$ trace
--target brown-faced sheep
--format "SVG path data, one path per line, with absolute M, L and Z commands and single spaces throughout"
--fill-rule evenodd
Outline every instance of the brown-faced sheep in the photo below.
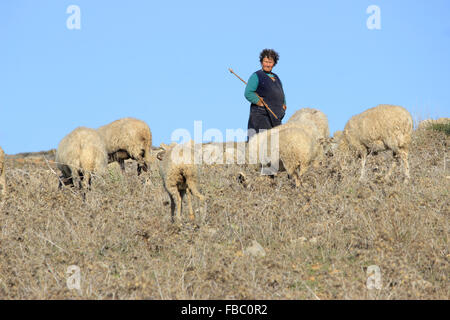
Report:
M 150 129 L 144 121 L 133 118 L 122 118 L 99 128 L 98 131 L 102 137 L 105 143 L 108 156 L 108 162 L 110 163 L 116 161 L 120 164 L 122 171 L 125 171 L 125 165 L 124 160 L 131 159 L 138 161 L 137 170 L 139 176 L 142 171 L 147 171 L 150 164 L 150 155 L 152 143 L 152 137 Z
M 161 160 L 159 168 L 163 183 L 165 189 L 169 195 L 171 202 L 171 213 L 172 221 L 180 222 L 181 218 L 182 202 L 184 196 L 186 194 L 189 208 L 190 219 L 194 220 L 194 214 L 191 202 L 191 194 L 199 198 L 203 202 L 205 198 L 197 189 L 198 177 L 198 170 L 194 162 L 194 143 L 192 140 L 182 145 L 178 145 L 174 143 L 169 146 L 161 144 L 162 151 L 156 157 Z M 174 216 L 175 210 L 176 208 L 176 215 Z
M 89 189 L 91 184 L 91 174 L 94 172 L 101 174 L 105 173 L 108 159 L 104 142 L 96 130 L 84 127 L 78 127 L 62 139 L 58 146 L 55 160 L 62 174 L 59 184 L 60 189 L 62 184 L 74 186 L 74 178 L 79 178 L 79 188 Z
M 2 148 L 0 146 L 0 202 L 2 202 L 5 198 L 6 194 L 6 190 L 5 163 L 5 154 Z
M 362 166 L 361 171 L 360 180 L 363 180 L 366 159 L 368 154 L 375 152 L 386 150 L 392 150 L 394 156 L 397 161 L 402 160 L 407 181 L 410 178 L 408 160 L 408 154 L 413 128 L 413 122 L 412 117 L 408 111 L 402 107 L 391 105 L 379 105 L 352 117 L 347 123 L 342 134 L 338 140 L 338 150 L 345 152 L 351 151 L 360 157 Z M 396 165 L 396 161 L 394 161 L 386 176 L 387 179 L 391 174 Z

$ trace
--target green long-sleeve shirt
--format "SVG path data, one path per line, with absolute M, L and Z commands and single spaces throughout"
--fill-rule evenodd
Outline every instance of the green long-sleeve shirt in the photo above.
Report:
M 248 81 L 246 86 L 244 95 L 247 100 L 251 103 L 256 104 L 258 103 L 259 99 L 255 92 L 257 90 L 259 82 L 258 76 L 257 75 L 255 71 L 250 77 Z M 266 73 L 269 77 L 273 77 L 273 73 Z M 286 100 L 284 97 L 284 105 L 286 105 Z

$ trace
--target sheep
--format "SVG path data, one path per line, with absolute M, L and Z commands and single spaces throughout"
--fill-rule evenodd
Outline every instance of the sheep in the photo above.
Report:
M 419 130 L 423 130 L 428 128 L 434 125 L 442 125 L 449 124 L 450 122 L 450 118 L 440 118 L 435 120 L 433 119 L 427 119 L 422 121 L 418 124 L 418 128 Z
M 198 176 L 197 168 L 194 163 L 194 142 L 191 140 L 183 145 L 178 145 L 174 143 L 169 146 L 161 144 L 162 151 L 158 153 L 157 157 L 160 161 L 159 168 L 164 187 L 169 195 L 171 202 L 171 212 L 172 222 L 180 222 L 181 218 L 182 200 L 186 194 L 189 208 L 190 219 L 194 220 L 194 215 L 192 207 L 190 195 L 195 195 L 202 203 L 206 198 L 197 190 Z M 176 215 L 174 215 L 176 208 Z
M 2 201 L 5 199 L 6 194 L 6 190 L 5 163 L 5 154 L 2 148 L 0 146 L 0 193 Z
M 202 163 L 208 165 L 227 164 L 231 164 L 235 163 L 240 164 L 245 164 L 245 156 L 246 142 L 227 142 L 223 143 L 219 142 L 212 142 L 202 144 Z
M 289 178 L 293 178 L 297 188 L 300 184 L 300 178 L 311 165 L 318 167 L 322 151 L 322 139 L 318 139 L 315 125 L 305 125 L 305 127 L 288 124 L 279 126 L 270 130 L 260 133 L 252 137 L 249 142 L 249 154 L 254 156 L 257 151 L 259 156 L 259 162 L 263 167 L 262 172 L 269 174 L 279 168 L 263 168 L 271 164 L 272 166 L 278 164 L 281 170 L 286 170 Z M 267 152 L 258 151 L 260 147 L 266 148 Z M 264 143 L 268 144 L 265 147 Z
M 310 108 L 303 108 L 296 111 L 284 125 L 295 124 L 295 123 L 304 125 L 309 124 L 314 124 L 316 127 L 320 138 L 329 138 L 329 129 L 327 116 L 319 110 Z
M 317 160 L 320 156 L 321 152 L 321 144 L 317 141 L 315 136 L 303 128 L 295 127 L 288 127 L 280 129 L 279 133 L 279 156 L 282 163 L 287 172 L 289 178 L 293 178 L 296 187 L 299 187 L 301 177 L 307 170 L 311 164 L 314 166 L 318 166 Z
M 152 143 L 152 137 L 150 129 L 144 121 L 133 118 L 123 118 L 98 128 L 98 130 L 105 143 L 108 156 L 108 163 L 116 161 L 120 164 L 120 166 L 123 173 L 125 170 L 125 165 L 124 160 L 131 159 L 138 161 L 137 170 L 139 176 L 143 170 L 147 172 L 150 162 L 150 155 Z
M 62 173 L 59 183 L 59 188 L 62 188 L 62 184 L 74 186 L 74 180 L 78 175 L 79 181 L 79 189 L 85 188 L 90 189 L 91 183 L 91 177 L 92 171 L 103 175 L 106 171 L 108 160 L 105 144 L 96 130 L 84 127 L 78 127 L 62 139 L 58 146 L 55 159 L 58 168 Z M 86 198 L 84 192 L 82 197 Z
M 334 132 L 333 136 L 323 140 L 323 151 L 324 155 L 331 156 L 333 156 L 336 152 L 338 147 L 338 143 L 342 137 L 343 133 L 343 131 L 342 130 L 338 130 Z
M 399 161 L 399 157 L 403 161 L 404 171 L 406 177 L 405 182 L 410 179 L 408 160 L 408 152 L 413 129 L 413 122 L 411 114 L 401 106 L 387 105 L 382 104 L 372 108 L 352 117 L 347 123 L 342 134 L 338 135 L 337 143 L 339 152 L 347 153 L 350 151 L 361 157 L 361 172 L 359 180 L 363 180 L 366 158 L 369 153 L 387 150 L 392 150 L 396 161 Z M 387 179 L 391 174 L 396 165 L 395 161 L 385 177 Z
M 279 160 L 278 153 L 276 150 L 276 145 L 273 145 L 272 141 L 276 143 L 277 135 L 280 145 L 287 135 L 281 133 L 283 130 L 297 128 L 301 129 L 310 135 L 314 144 L 319 145 L 319 152 L 315 156 L 313 163 L 314 167 L 318 167 L 320 162 L 324 160 L 324 156 L 325 152 L 324 147 L 329 134 L 328 123 L 325 115 L 318 110 L 312 109 L 302 109 L 293 114 L 297 116 L 296 121 L 289 121 L 286 123 L 268 130 L 259 133 L 251 137 L 249 141 L 249 149 L 250 161 L 253 162 L 257 153 L 258 157 L 258 161 L 263 168 L 262 171 L 270 174 L 274 173 L 273 169 L 266 170 L 269 164 L 276 164 Z M 278 166 L 281 172 L 285 169 L 282 162 Z M 271 140 L 275 138 L 275 141 Z

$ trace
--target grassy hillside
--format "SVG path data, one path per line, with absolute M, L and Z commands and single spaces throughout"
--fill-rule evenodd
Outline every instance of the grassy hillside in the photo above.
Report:
M 442 132 L 428 130 L 414 132 L 409 161 L 412 178 L 408 184 L 402 184 L 402 172 L 397 168 L 391 182 L 382 180 L 393 155 L 382 153 L 368 158 L 366 181 L 359 183 L 359 162 L 346 166 L 335 158 L 330 158 L 320 169 L 312 169 L 305 175 L 301 188 L 295 188 L 284 172 L 273 179 L 261 176 L 253 168 L 234 165 L 201 166 L 200 191 L 208 198 L 204 207 L 194 200 L 198 218 L 193 222 L 188 219 L 187 210 L 183 210 L 184 223 L 178 227 L 171 223 L 169 199 L 162 186 L 156 159 L 148 173 L 138 178 L 135 163 L 128 162 L 125 177 L 112 165 L 107 177 L 97 177 L 84 203 L 78 190 L 57 190 L 58 172 L 53 162 L 8 157 L 7 180 L 9 194 L 0 213 L 0 299 L 317 299 L 449 299 L 449 249 L 450 185 L 449 136 Z M 367 266 L 380 266 L 383 288 L 370 290 L 366 288 Z M 77 265 L 81 272 L 81 292 L 67 289 L 67 267 Z M 252 255 L 246 250 L 254 240 L 260 244 L 266 254 Z M 241 171 L 245 173 L 247 184 L 239 183 L 237 174 Z

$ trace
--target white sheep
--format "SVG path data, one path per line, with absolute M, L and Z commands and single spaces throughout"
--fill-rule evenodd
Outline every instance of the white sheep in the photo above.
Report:
M 0 190 L 1 200 L 2 202 L 5 198 L 6 194 L 6 187 L 5 160 L 5 154 L 2 148 L 0 146 Z
M 235 164 L 245 164 L 246 142 L 227 142 L 223 143 L 219 142 L 215 142 L 213 143 L 205 143 L 201 145 L 198 145 L 198 150 L 201 146 L 202 160 L 202 164 L 210 165 Z
M 327 116 L 319 110 L 310 108 L 303 108 L 296 111 L 290 118 L 285 125 L 294 124 L 300 124 L 305 125 L 314 124 L 316 127 L 320 138 L 329 138 L 329 128 Z
M 171 212 L 172 222 L 176 219 L 178 223 L 181 219 L 182 201 L 184 196 L 186 194 L 189 208 L 190 219 L 194 220 L 194 214 L 191 202 L 191 194 L 199 198 L 203 202 L 205 198 L 197 189 L 198 179 L 198 170 L 194 162 L 194 143 L 192 140 L 184 144 L 178 145 L 174 143 L 169 146 L 161 144 L 162 151 L 156 157 L 161 160 L 159 168 L 164 187 L 169 195 L 171 202 Z M 176 208 L 176 215 L 174 216 L 175 210 Z
M 292 124 L 285 124 L 272 129 L 259 133 L 251 138 L 249 142 L 249 160 L 253 162 L 257 154 L 258 160 L 263 167 L 263 171 L 267 174 L 274 172 L 278 169 L 278 164 L 281 172 L 285 168 L 289 178 L 293 178 L 296 186 L 300 186 L 300 178 L 307 170 L 312 165 L 317 168 L 322 156 L 322 139 L 317 137 L 317 133 L 315 125 L 305 125 L 304 127 Z
M 418 128 L 419 130 L 423 130 L 428 128 L 434 125 L 442 125 L 449 124 L 450 122 L 450 118 L 440 118 L 438 119 L 427 119 L 422 121 L 418 124 Z
M 104 142 L 96 130 L 84 127 L 78 127 L 62 139 L 58 146 L 55 159 L 58 169 L 62 172 L 62 176 L 59 182 L 59 187 L 62 188 L 62 184 L 74 186 L 74 178 L 79 178 L 79 188 L 89 189 L 91 184 L 91 174 L 95 172 L 103 175 L 106 171 L 108 158 Z
M 296 127 L 287 127 L 281 129 L 279 132 L 279 155 L 284 167 L 286 170 L 289 178 L 293 178 L 296 186 L 300 186 L 300 178 L 307 170 L 311 164 L 314 166 L 318 166 L 317 160 L 319 159 L 322 150 L 321 145 L 313 134 L 302 128 Z
M 147 171 L 150 164 L 150 157 L 152 142 L 152 137 L 150 129 L 144 121 L 133 118 L 124 118 L 112 122 L 99 128 L 98 131 L 102 137 L 105 143 L 108 156 L 108 162 L 110 163 L 116 161 L 120 164 L 122 171 L 125 171 L 125 165 L 124 161 L 128 159 L 132 159 L 138 162 L 137 170 L 139 175 L 142 171 Z
M 409 147 L 413 130 L 413 122 L 411 114 L 403 107 L 391 105 L 379 105 L 352 117 L 347 123 L 342 134 L 337 138 L 338 150 L 345 153 L 351 151 L 361 158 L 362 165 L 360 179 L 363 180 L 366 159 L 368 154 L 375 152 L 386 150 L 392 150 L 394 156 L 397 161 L 402 160 L 406 177 L 406 181 L 410 178 L 408 160 Z M 385 177 L 388 178 L 397 164 L 395 160 L 392 166 Z
M 279 150 L 281 150 L 281 143 L 286 139 L 290 139 L 286 133 L 280 133 L 284 130 L 298 128 L 306 132 L 312 139 L 312 143 L 319 146 L 318 153 L 314 155 L 313 163 L 314 167 L 318 167 L 320 162 L 324 160 L 325 149 L 324 151 L 325 141 L 329 138 L 324 136 L 325 132 L 328 132 L 328 123 L 322 121 L 322 116 L 316 117 L 317 122 L 321 124 L 319 129 L 314 121 L 304 119 L 311 118 L 311 114 L 320 115 L 321 111 L 315 110 L 319 112 L 307 113 L 301 113 L 304 115 L 308 115 L 308 117 L 299 118 L 298 121 L 291 121 L 273 128 L 269 130 L 263 131 L 251 137 L 248 144 L 249 149 L 248 158 L 249 163 L 259 163 L 262 167 L 262 173 L 273 174 L 278 170 L 283 171 L 284 169 L 283 162 L 279 162 Z M 271 168 L 267 168 L 270 164 Z M 292 132 L 291 130 L 286 132 Z

